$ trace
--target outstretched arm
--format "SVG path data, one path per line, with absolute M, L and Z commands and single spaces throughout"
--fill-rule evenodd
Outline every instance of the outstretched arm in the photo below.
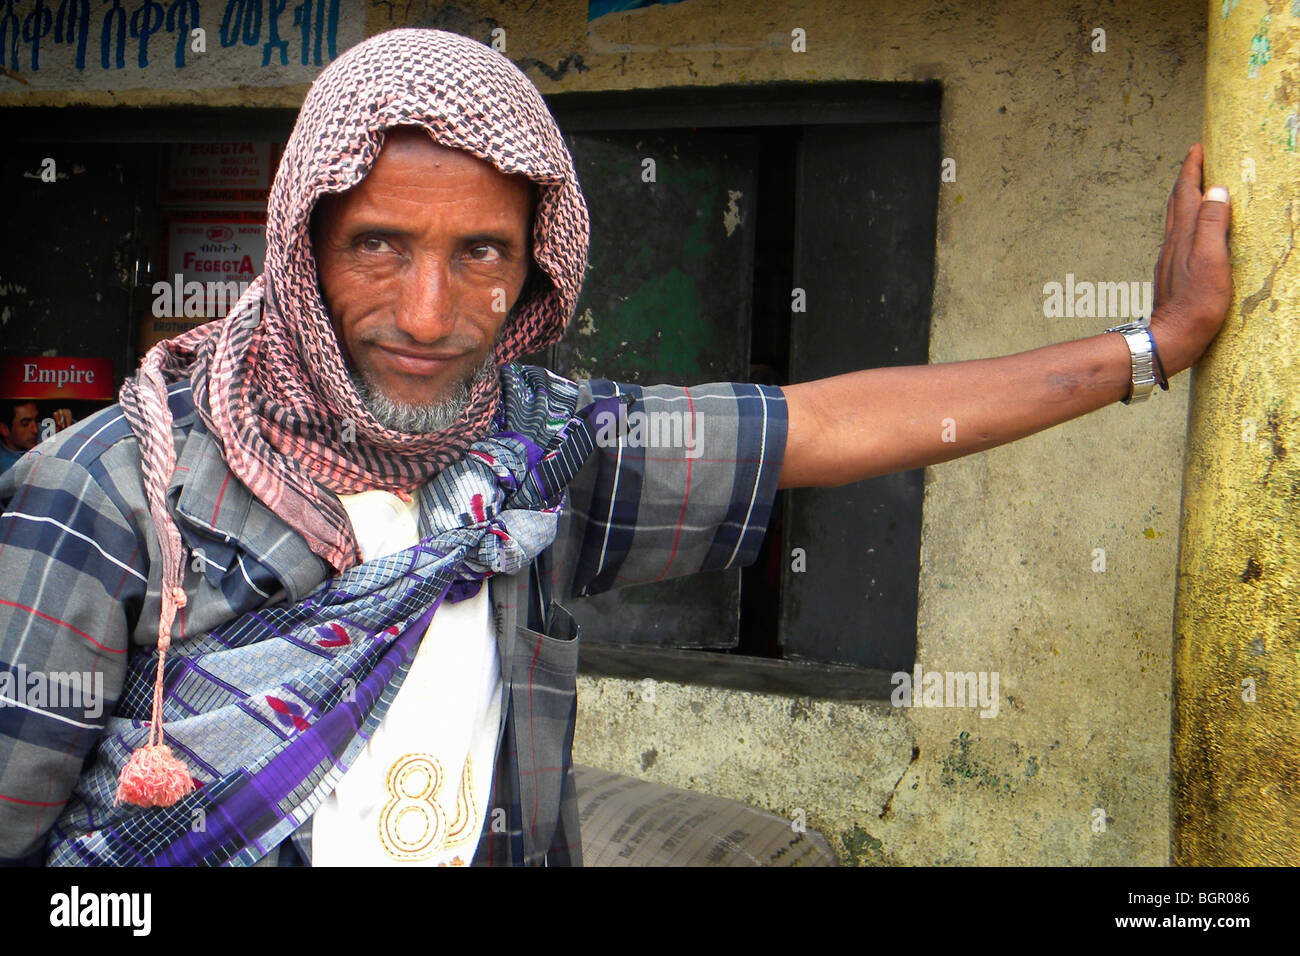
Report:
M 871 369 L 785 387 L 789 427 L 780 487 L 832 486 L 947 461 L 1010 442 L 1126 398 L 1132 380 L 1129 350 L 1122 334 L 1103 334 L 998 358 L 929 365 Z M 1221 327 L 1230 301 L 1231 277 L 1227 245 L 1230 214 L 1227 191 L 1221 187 L 1202 193 L 1202 148 L 1195 143 L 1186 156 L 1167 204 L 1164 240 L 1154 272 L 1155 297 L 1150 329 L 1167 377 L 1194 365 Z

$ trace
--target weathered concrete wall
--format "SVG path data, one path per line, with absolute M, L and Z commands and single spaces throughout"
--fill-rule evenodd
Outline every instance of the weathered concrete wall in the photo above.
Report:
M 995 671 L 1000 675 L 1001 711 L 990 720 L 969 709 L 899 709 L 884 703 L 846 704 L 660 684 L 649 702 L 640 683 L 582 679 L 576 760 L 731 797 L 786 815 L 801 809 L 848 861 L 864 863 L 966 863 L 1163 864 L 1169 857 L 1170 650 L 1188 376 L 1146 404 L 1108 409 L 1003 448 L 928 470 L 917 660 L 925 670 Z M 1165 197 L 1202 117 L 1207 4 L 1188 0 L 1139 0 L 1129 3 L 961 2 L 797 3 L 763 0 L 715 3 L 693 0 L 587 20 L 587 0 L 365 4 L 365 33 L 407 24 L 451 28 L 490 42 L 493 32 L 545 92 L 789 80 L 942 80 L 944 87 L 942 142 L 958 176 L 940 190 L 932 362 L 995 356 L 1094 334 L 1117 320 L 1045 316 L 1043 286 L 1055 280 L 1148 281 L 1161 238 Z M 304 89 L 295 69 L 269 83 L 260 65 L 260 48 L 246 46 L 250 78 L 241 86 L 209 87 L 172 77 L 109 88 L 87 81 L 62 91 L 0 75 L 0 102 L 297 105 Z M 210 46 L 226 3 L 202 3 Z M 796 27 L 806 33 L 806 52 L 791 50 Z M 1253 0 L 1242 0 L 1238 14 L 1258 17 Z M 359 8 L 344 1 L 343 17 L 353 25 Z
M 1114 407 L 1000 449 L 928 470 L 917 659 L 925 670 L 998 671 L 1002 698 L 999 716 L 983 720 L 971 709 L 898 709 L 659 684 L 650 703 L 638 683 L 583 679 L 575 759 L 669 783 L 726 795 L 788 815 L 801 808 L 847 860 L 864 863 L 976 863 L 1163 864 L 1168 860 L 1170 646 L 1187 387 L 1184 375 L 1145 405 Z M 555 4 L 540 25 L 496 11 L 516 58 L 532 58 L 560 76 L 552 83 L 539 67 L 529 71 L 543 89 L 598 89 L 799 79 L 942 80 L 944 154 L 956 160 L 957 180 L 940 191 L 932 362 L 993 356 L 1094 334 L 1117 320 L 1044 317 L 1043 285 L 1054 280 L 1149 281 L 1162 234 L 1164 203 L 1183 154 L 1200 135 L 1206 7 L 1203 3 L 1065 4 L 1040 3 L 706 4 L 690 0 L 584 22 L 585 3 Z M 807 53 L 791 52 L 791 30 L 806 30 Z M 1105 30 L 1105 52 L 1092 51 L 1097 28 Z

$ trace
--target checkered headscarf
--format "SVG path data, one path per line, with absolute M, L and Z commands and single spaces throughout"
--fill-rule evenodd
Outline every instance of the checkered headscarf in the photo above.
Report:
M 305 537 L 311 549 L 340 571 L 358 562 L 357 546 L 346 514 L 332 494 L 372 489 L 410 490 L 459 457 L 467 445 L 487 432 L 499 395 L 495 375 L 472 386 L 468 408 L 456 426 L 435 434 L 411 435 L 385 429 L 365 408 L 353 387 L 320 293 L 309 234 L 311 213 L 320 195 L 347 191 L 367 174 L 382 147 L 385 128 L 422 126 L 439 145 L 469 152 L 507 174 L 521 174 L 538 185 L 531 251 L 542 281 L 529 284 L 504 327 L 494 357 L 498 365 L 556 342 L 573 312 L 586 264 L 589 220 L 569 152 L 538 90 L 508 59 L 476 41 L 438 30 L 400 29 L 377 35 L 352 48 L 321 73 L 306 97 L 268 197 L 266 268 L 228 316 L 151 348 L 138 373 L 121 388 L 121 405 L 140 442 L 145 485 L 163 556 L 163 617 L 159 642 L 170 635 L 174 606 L 185 603 L 179 586 L 182 552 L 179 532 L 166 511 L 164 494 L 176 462 L 165 388 L 175 380 L 190 380 L 198 413 L 220 443 L 229 468 L 264 504 Z

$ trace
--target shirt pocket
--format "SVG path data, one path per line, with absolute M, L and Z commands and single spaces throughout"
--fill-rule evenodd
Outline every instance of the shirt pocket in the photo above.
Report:
M 573 693 L 578 663 L 581 627 L 566 608 L 553 602 L 549 616 L 549 625 L 545 633 L 521 625 L 517 626 L 512 676 L 516 707 L 520 705 L 518 693 L 531 691 L 534 697 L 539 693 Z M 538 702 L 535 698 L 531 708 L 535 714 L 543 710 L 548 714 L 562 710 L 567 716 L 568 707 L 561 708 L 543 707 L 539 709 Z
M 194 604 L 189 613 L 195 624 L 201 625 L 203 630 L 219 626 L 240 615 L 282 602 L 285 597 L 284 589 L 276 575 L 239 542 L 199 534 L 192 529 L 181 526 L 187 544 L 182 583 Z
M 569 772 L 576 711 L 576 681 L 580 628 L 569 612 L 559 605 L 552 605 L 547 634 L 518 625 L 512 665 L 511 701 L 513 748 L 517 762 L 520 805 L 524 834 L 525 858 L 531 860 L 544 855 L 552 840 L 560 818 L 565 776 Z

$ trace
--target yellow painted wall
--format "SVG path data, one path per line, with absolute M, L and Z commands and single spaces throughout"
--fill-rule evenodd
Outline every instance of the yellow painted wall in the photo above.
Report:
M 1247 5 L 1211 17 L 1206 90 L 1207 161 L 1212 173 L 1238 181 L 1232 236 L 1234 295 L 1227 324 L 1198 369 L 1191 405 L 1175 627 L 1175 733 L 1173 743 L 1173 861 L 1190 865 L 1294 865 L 1300 857 L 1300 708 L 1300 669 L 1300 467 L 1294 452 L 1300 412 L 1300 256 L 1295 249 L 1300 223 L 1300 97 L 1300 9 L 1287 0 Z

